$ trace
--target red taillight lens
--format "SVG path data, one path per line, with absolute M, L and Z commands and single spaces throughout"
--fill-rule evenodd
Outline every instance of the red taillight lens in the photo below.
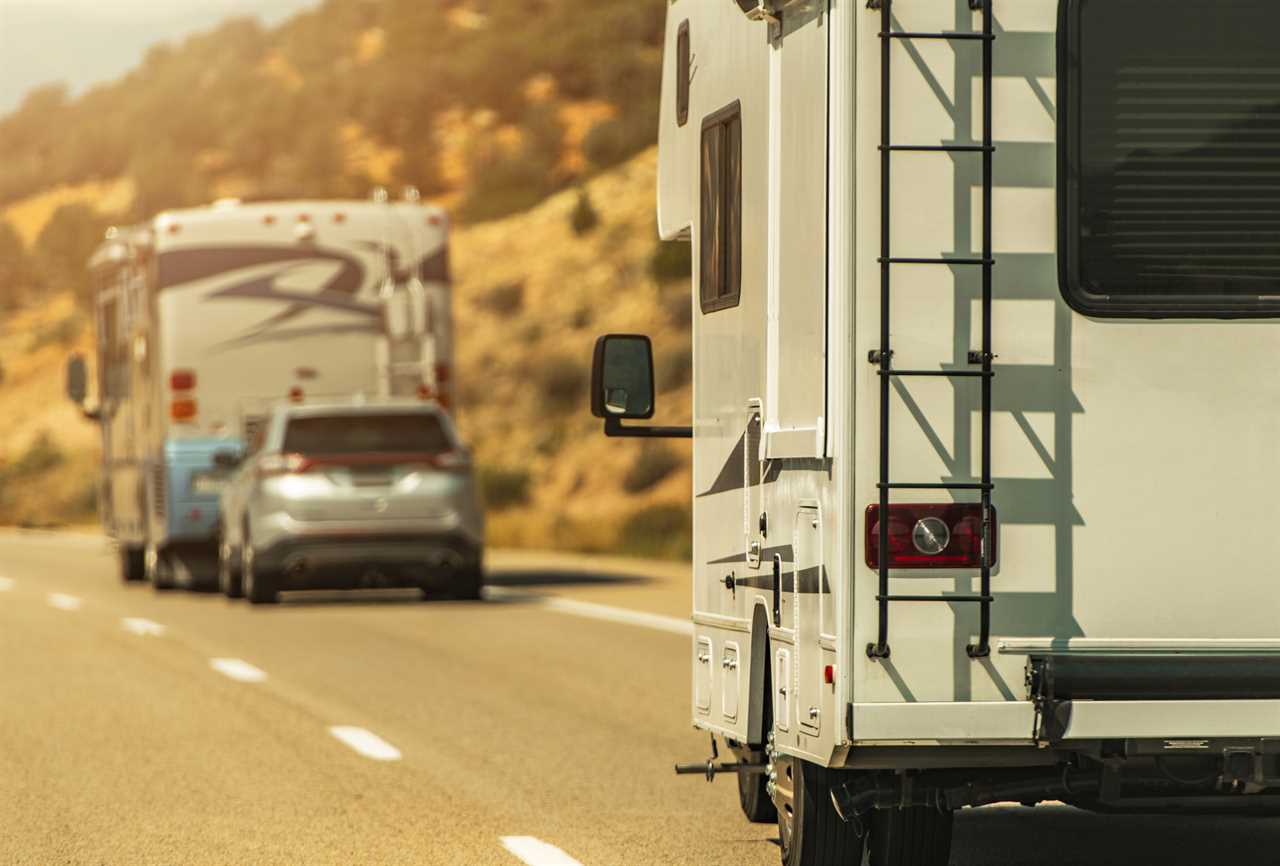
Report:
M 291 403 L 303 403 L 305 396 L 304 390 L 300 387 L 295 386 L 290 389 L 288 396 Z
M 260 476 L 268 476 L 304 473 L 311 468 L 312 464 L 304 455 L 292 454 L 268 454 L 260 458 L 257 465 L 257 471 Z
M 170 386 L 173 391 L 185 391 L 194 389 L 197 381 L 195 372 L 188 370 L 176 370 L 171 373 L 170 380 Z
M 888 541 L 889 568 L 902 569 L 977 568 L 982 566 L 982 506 L 976 503 L 953 503 L 943 505 L 893 504 L 889 506 Z M 869 568 L 878 569 L 880 561 L 880 511 L 878 503 L 867 507 L 865 519 L 865 562 Z M 994 567 L 997 557 L 997 525 L 996 512 L 994 506 L 990 510 L 990 564 Z

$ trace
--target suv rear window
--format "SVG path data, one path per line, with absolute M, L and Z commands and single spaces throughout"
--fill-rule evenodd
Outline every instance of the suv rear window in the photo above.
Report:
M 1092 315 L 1141 317 L 1190 316 L 1228 317 L 1280 315 L 1280 76 L 1280 56 L 1275 43 L 1280 7 L 1274 0 L 1218 0 L 1210 5 L 1162 0 L 1062 0 L 1059 69 L 1060 244 L 1062 288 L 1073 308 Z
M 309 455 L 383 453 L 444 453 L 453 450 L 453 443 L 439 417 L 429 413 L 388 413 L 384 414 L 350 414 L 290 418 L 287 423 L 283 445 L 283 452 Z

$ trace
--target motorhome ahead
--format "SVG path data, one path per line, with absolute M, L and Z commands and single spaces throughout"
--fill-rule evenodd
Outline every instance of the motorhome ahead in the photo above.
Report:
M 113 231 L 91 261 L 95 284 L 100 405 L 94 414 L 101 424 L 104 457 L 101 502 L 104 525 L 119 545 L 125 579 L 151 578 L 157 585 L 215 578 L 218 495 L 229 472 L 217 456 L 250 440 L 275 402 L 302 399 L 422 395 L 448 405 L 452 354 L 447 229 L 443 213 L 415 202 L 301 201 L 253 204 L 221 203 L 210 207 L 163 213 L 140 227 Z
M 1255 528 L 1267 525 L 1280 479 L 1280 380 L 1263 372 L 1280 349 L 1280 70 L 1272 38 L 1280 8 L 1257 0 L 1109 0 L 871 0 L 674 0 L 670 3 L 660 133 L 659 224 L 663 238 L 692 240 L 694 258 L 694 574 L 691 661 L 694 724 L 727 740 L 739 757 L 742 808 L 755 820 L 779 815 L 786 864 L 852 863 L 868 844 L 873 863 L 945 864 L 953 810 L 1000 801 L 1060 800 L 1096 810 L 1266 812 L 1280 808 L 1280 590 L 1270 546 Z M 614 435 L 668 433 L 623 426 L 654 414 L 646 340 L 613 335 L 597 345 L 593 407 Z

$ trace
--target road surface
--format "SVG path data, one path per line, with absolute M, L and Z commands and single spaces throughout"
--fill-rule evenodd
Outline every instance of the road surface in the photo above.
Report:
M 401 593 L 291 597 L 275 608 L 254 608 L 213 595 L 155 594 L 149 586 L 122 586 L 108 547 L 93 535 L 0 534 L 0 864 L 217 864 L 534 864 L 544 866 L 644 866 L 648 864 L 777 864 L 776 830 L 742 820 L 731 781 L 674 777 L 671 762 L 705 757 L 706 741 L 688 722 L 687 579 L 680 568 L 525 554 L 494 555 L 493 598 L 481 603 L 421 602 Z M 1047 864 L 1268 864 L 1280 862 L 1280 821 L 1099 817 L 1062 809 L 986 809 L 959 816 L 953 863 L 992 866 Z

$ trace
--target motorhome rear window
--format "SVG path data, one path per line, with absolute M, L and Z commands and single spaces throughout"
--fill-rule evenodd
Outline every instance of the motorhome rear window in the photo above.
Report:
M 1280 56 L 1274 36 L 1280 26 L 1280 4 L 1272 0 L 1219 0 L 1212 4 L 1158 0 L 1062 0 L 1059 41 L 1059 249 L 1062 290 L 1074 308 L 1090 315 L 1130 317 L 1280 317 Z
M 739 107 L 737 102 L 706 118 L 703 124 L 701 149 L 700 274 L 701 310 L 706 313 L 735 306 L 739 303 L 741 280 L 741 237 L 742 133 Z
M 451 451 L 453 446 L 448 434 L 437 415 L 425 413 L 399 413 L 375 414 L 371 413 L 297 417 L 289 419 L 284 433 L 283 452 L 307 455 L 342 455 L 372 453 L 424 453 L 439 454 Z

